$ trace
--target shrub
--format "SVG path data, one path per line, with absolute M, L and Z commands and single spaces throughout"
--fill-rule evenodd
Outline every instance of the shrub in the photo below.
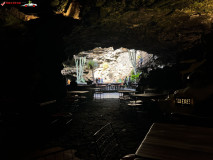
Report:
M 98 67 L 98 63 L 97 62 L 92 60 L 88 60 L 87 63 L 87 68 L 92 70 Z
M 136 75 L 134 75 L 134 71 L 132 71 L 131 74 L 131 81 L 134 81 L 132 82 L 136 81 L 136 83 L 139 79 L 139 75 L 140 77 L 141 72 L 137 72 Z

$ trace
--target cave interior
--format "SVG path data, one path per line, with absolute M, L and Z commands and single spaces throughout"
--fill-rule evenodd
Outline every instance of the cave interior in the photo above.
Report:
M 37 7 L 22 7 L 17 4 L 11 4 L 7 3 L 1 6 L 0 11 L 0 31 L 1 51 L 0 65 L 1 75 L 0 86 L 1 90 L 0 101 L 0 116 L 1 130 L 5 130 L 0 141 L 11 131 L 10 126 L 13 121 L 22 119 L 21 123 L 25 123 L 24 127 L 35 125 L 40 125 L 48 118 L 49 114 L 59 110 L 67 96 L 67 87 L 66 76 L 60 74 L 64 67 L 64 63 L 73 60 L 73 55 L 77 55 L 85 51 L 89 56 L 91 52 L 98 54 L 98 48 L 106 49 L 111 47 L 115 50 L 122 48 L 125 49 L 133 49 L 143 51 L 156 57 L 151 64 L 144 65 L 139 69 L 144 76 L 140 77 L 136 90 L 142 93 L 144 87 L 157 88 L 162 92 L 166 91 L 170 98 L 175 96 L 181 98 L 189 97 L 193 99 L 193 109 L 182 113 L 180 117 L 181 123 L 185 124 L 184 118 L 193 116 L 194 120 L 190 119 L 191 125 L 196 125 L 212 127 L 212 114 L 211 109 L 212 105 L 213 87 L 212 71 L 213 67 L 212 58 L 213 47 L 212 43 L 213 39 L 213 2 L 209 0 L 181 0 L 177 1 L 161 0 L 89 0 L 85 1 L 81 0 L 49 0 L 43 1 L 33 0 Z M 162 111 L 165 118 L 174 111 L 167 102 L 172 104 L 166 100 L 155 105 L 159 106 L 162 105 L 168 108 Z M 53 107 L 47 107 L 44 109 L 39 105 L 50 101 L 54 101 Z M 12 144 L 6 147 L 4 143 L 1 147 L 6 148 L 13 148 Z M 19 129 L 16 128 L 13 132 L 18 135 Z M 37 127 L 38 132 L 43 130 L 41 128 Z M 23 142 L 28 140 L 23 137 Z

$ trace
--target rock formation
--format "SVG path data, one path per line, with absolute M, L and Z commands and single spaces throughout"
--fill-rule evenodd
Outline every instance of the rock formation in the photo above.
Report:
M 185 1 L 183 0 L 179 1 L 157 0 L 135 0 L 131 1 L 125 0 L 119 1 L 114 0 L 112 1 L 99 0 L 95 1 L 79 1 L 82 6 L 81 14 L 82 21 L 85 25 L 77 26 L 70 35 L 66 36 L 67 47 L 70 54 L 78 47 L 79 50 L 87 50 L 96 47 L 108 47 L 112 46 L 116 49 L 121 47 L 138 49 L 147 51 L 149 53 L 162 55 L 164 60 L 175 60 L 181 54 L 187 52 L 193 52 L 192 56 L 197 54 L 200 55 L 197 50 L 192 49 L 202 44 L 202 41 L 205 35 L 206 35 L 212 32 L 213 5 L 211 1 Z
M 117 82 L 120 80 L 123 80 L 127 76 L 131 75 L 133 68 L 132 63 L 131 65 L 130 59 L 128 54 L 129 50 L 125 48 L 121 48 L 114 50 L 114 47 L 104 48 L 99 47 L 92 50 L 86 52 L 82 52 L 78 54 L 81 55 L 86 55 L 87 59 L 92 59 L 97 62 L 98 62 L 99 66 L 95 69 L 94 74 L 95 72 L 95 78 L 103 78 L 104 83 L 110 83 L 114 81 Z M 138 64 L 140 58 L 143 58 L 144 60 L 142 65 L 145 66 L 147 65 L 153 56 L 153 55 L 147 53 L 143 51 L 138 50 L 136 53 L 137 61 Z M 86 77 L 90 78 L 91 80 L 92 76 L 90 72 L 89 73 Z

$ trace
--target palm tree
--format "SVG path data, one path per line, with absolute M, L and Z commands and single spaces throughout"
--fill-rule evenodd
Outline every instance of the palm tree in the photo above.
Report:
M 94 69 L 98 67 L 98 63 L 97 62 L 92 60 L 88 60 L 87 63 L 87 68 L 91 70 L 92 70 L 93 82 L 94 83 L 95 82 L 94 73 Z

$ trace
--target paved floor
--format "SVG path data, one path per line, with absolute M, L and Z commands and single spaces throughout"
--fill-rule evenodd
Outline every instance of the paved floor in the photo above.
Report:
M 81 104 L 73 114 L 73 121 L 70 128 L 61 136 L 56 138 L 52 141 L 52 145 L 60 145 L 58 144 L 69 146 L 75 146 L 77 149 L 76 155 L 83 159 L 91 159 L 94 155 L 94 148 L 89 144 L 93 141 L 92 136 L 95 132 L 107 123 L 111 122 L 114 129 L 120 142 L 122 154 L 125 155 L 125 154 L 134 153 L 139 145 L 143 139 L 149 128 L 154 120 L 152 116 L 145 112 L 139 111 L 134 110 L 125 104 L 120 105 L 119 97 L 119 93 L 106 93 L 101 99 L 90 101 L 84 104 Z M 71 110 L 68 104 L 67 111 Z
M 63 112 L 72 113 L 72 121 L 67 125 L 64 124 L 64 122 L 59 123 L 53 127 L 48 129 L 44 128 L 39 129 L 36 134 L 32 135 L 37 139 L 33 141 L 33 137 L 29 135 L 28 139 L 32 141 L 31 143 L 28 143 L 19 153 L 23 152 L 22 156 L 26 155 L 28 156 L 38 154 L 39 156 L 38 150 L 40 151 L 45 150 L 49 148 L 59 147 L 64 148 L 68 148 L 73 152 L 69 152 L 69 156 L 77 157 L 74 159 L 91 160 L 95 159 L 95 149 L 92 144 L 93 140 L 92 135 L 99 129 L 107 123 L 111 122 L 119 141 L 122 155 L 134 153 L 140 144 L 148 130 L 151 125 L 156 119 L 155 115 L 146 112 L 134 110 L 125 104 L 120 105 L 120 102 L 118 98 L 119 93 L 105 93 L 104 99 L 93 100 L 89 100 L 85 103 L 81 103 L 79 106 L 74 106 L 70 103 L 65 101 L 63 105 Z M 17 147 L 13 150 L 17 155 Z M 31 149 L 35 142 L 36 146 L 35 148 Z M 38 141 L 37 140 L 39 136 L 43 136 Z M 31 151 L 26 153 L 26 148 Z M 38 133 L 37 138 L 34 136 Z M 32 145 L 29 148 L 27 145 Z

